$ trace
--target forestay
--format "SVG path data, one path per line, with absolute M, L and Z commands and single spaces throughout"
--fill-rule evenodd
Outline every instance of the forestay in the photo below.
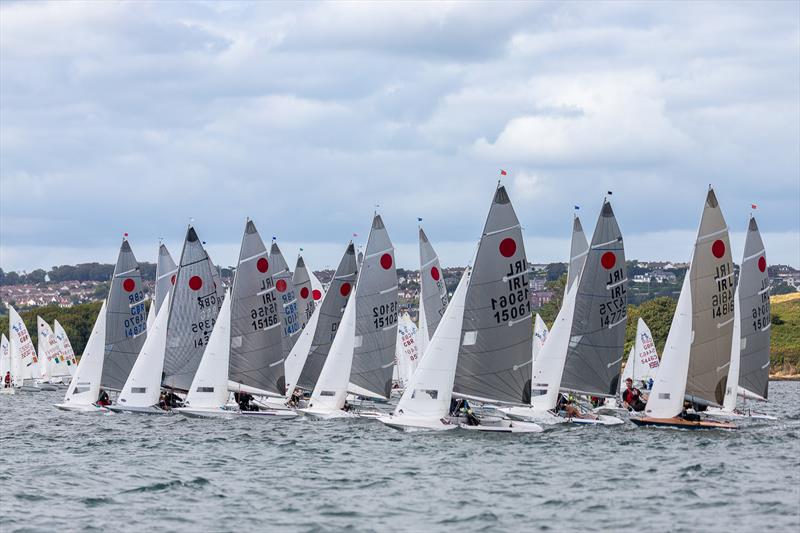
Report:
M 274 270 L 273 277 L 278 303 L 278 314 L 282 324 L 281 328 L 283 359 L 289 354 L 298 336 L 300 329 L 298 314 L 298 302 L 292 278 L 292 274 L 276 242 L 273 242 L 270 249 L 269 262 Z
M 532 354 L 532 320 L 529 297 L 528 267 L 520 225 L 505 188 L 498 186 L 491 205 L 476 256 L 466 297 L 462 330 L 462 337 L 453 392 L 457 396 L 515 404 L 526 404 L 530 403 Z
M 323 300 L 319 307 L 316 327 L 313 332 L 313 338 L 306 358 L 296 385 L 310 391 L 314 389 L 336 333 L 357 276 L 355 250 L 352 241 L 348 246 L 337 268 L 333 278 Z
M 125 382 L 144 343 L 146 335 L 146 315 L 144 287 L 138 263 L 126 238 L 123 239 L 108 294 L 104 361 L 101 382 L 104 387 L 116 390 L 120 390 Z
M 284 358 L 281 335 L 282 324 L 279 315 L 279 300 L 273 278 L 275 267 L 268 259 L 266 248 L 253 222 L 248 219 L 243 236 L 238 263 L 232 290 L 230 372 L 229 379 L 237 383 L 282 395 L 285 389 Z
M 210 260 L 194 228 L 189 225 L 181 256 L 179 267 L 170 299 L 168 324 L 166 334 L 166 354 L 164 362 L 164 385 L 173 389 L 188 390 L 217 316 L 220 303 L 215 286 Z M 157 320 L 162 310 L 158 309 Z
M 394 256 L 394 249 L 381 216 L 376 214 L 373 219 L 356 290 L 356 320 L 353 359 L 350 380 L 352 384 L 386 400 L 390 397 L 392 385 L 392 369 L 394 362 L 397 331 L 398 302 L 398 280 Z
M 771 327 L 770 314 L 770 291 L 764 245 L 755 220 L 751 216 L 745 242 L 744 256 L 740 269 L 737 301 L 740 312 L 740 334 L 733 342 L 740 347 L 740 367 L 738 377 L 738 385 L 766 401 L 768 394 L 770 355 L 769 357 Z
M 569 346 L 560 387 L 564 390 L 599 396 L 615 396 L 618 390 L 627 319 L 627 282 L 623 239 L 610 203 L 606 200 L 603 204 L 581 274 L 576 280 L 577 292 Z

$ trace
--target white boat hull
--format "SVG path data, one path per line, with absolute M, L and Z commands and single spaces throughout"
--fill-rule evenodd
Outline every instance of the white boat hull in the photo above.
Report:
M 231 419 L 232 419 L 240 415 L 240 411 L 236 410 L 219 408 L 201 408 L 182 407 L 172 409 L 178 413 L 188 417 L 199 418 Z
M 543 431 L 542 427 L 535 423 L 510 420 L 505 419 L 498 422 L 487 424 L 471 425 L 464 423 L 459 423 L 459 428 L 471 431 L 476 431 L 500 433 L 538 433 Z
M 384 415 L 376 418 L 381 422 L 390 428 L 402 431 L 409 432 L 442 431 L 452 430 L 458 428 L 458 424 L 454 424 L 445 419 L 438 419 L 416 418 L 404 416 Z
M 327 420 L 343 418 L 354 418 L 358 415 L 352 412 L 348 412 L 341 410 L 327 411 L 329 410 L 316 410 L 312 408 L 306 408 L 298 410 L 308 418 L 319 420 Z
M 43 388 L 42 390 L 38 385 L 23 385 L 17 388 L 21 392 L 30 392 L 35 393 L 42 392 Z
M 12 395 L 16 393 L 14 388 L 12 387 L 7 387 L 9 388 L 4 388 L 0 389 L 0 394 L 3 394 Z
M 242 416 L 255 418 L 284 419 L 292 419 L 299 416 L 297 412 L 287 409 L 262 409 L 258 411 L 240 411 Z
M 133 414 L 156 415 L 166 415 L 171 413 L 170 411 L 164 410 L 156 406 L 142 407 L 136 407 L 115 405 L 111 405 L 107 408 L 116 413 L 129 413 Z
M 730 411 L 720 408 L 708 408 L 703 414 L 709 417 L 713 418 L 726 420 L 743 419 L 775 420 L 779 420 L 777 417 L 769 415 L 763 413 L 753 412 L 749 410 L 743 411 L 735 410 L 737 411 Z
M 550 411 L 542 411 L 531 408 L 519 407 L 499 408 L 499 410 L 507 415 L 510 419 L 525 422 L 530 422 L 539 424 L 550 425 L 565 423 L 569 423 L 589 425 L 619 425 L 624 423 L 622 419 L 613 416 L 600 414 L 596 415 L 596 418 L 568 418 L 555 414 Z
M 92 404 L 87 405 L 85 404 L 73 404 L 63 403 L 61 404 L 54 404 L 55 407 L 61 410 L 73 412 L 88 413 L 107 413 L 110 411 L 106 408 Z

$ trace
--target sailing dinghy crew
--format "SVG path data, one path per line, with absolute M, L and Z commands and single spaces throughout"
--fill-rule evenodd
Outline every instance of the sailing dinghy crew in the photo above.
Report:
M 100 389 L 100 391 L 97 402 L 96 403 L 98 406 L 105 407 L 111 404 L 110 399 L 108 393 L 104 389 Z
M 10 372 L 11 371 L 7 371 L 5 376 L 4 379 L 4 388 L 11 388 L 12 384 L 12 378 Z
M 640 412 L 644 410 L 646 405 L 641 398 L 641 391 L 633 386 L 633 380 L 630 378 L 626 378 L 626 388 L 622 393 L 623 406 L 633 411 Z

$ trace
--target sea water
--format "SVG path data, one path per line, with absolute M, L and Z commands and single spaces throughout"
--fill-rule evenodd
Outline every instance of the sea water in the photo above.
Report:
M 63 412 L 52 406 L 64 393 L 0 395 L 0 531 L 100 530 L 105 531 L 493 531 L 800 531 L 800 383 L 771 382 L 769 404 L 759 407 L 780 421 L 738 421 L 739 431 L 692 431 L 635 427 L 630 421 L 618 427 L 559 426 L 538 434 L 515 435 L 485 434 L 455 430 L 440 434 L 402 433 L 369 419 L 325 421 L 252 419 L 220 420 L 189 419 L 179 415 L 153 416 L 121 414 L 91 415 Z

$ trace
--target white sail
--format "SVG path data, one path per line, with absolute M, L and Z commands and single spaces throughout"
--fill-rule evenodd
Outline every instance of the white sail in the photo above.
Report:
M 539 314 L 537 312 L 535 316 L 534 327 L 533 350 L 533 356 L 534 368 L 538 354 L 540 353 L 543 346 L 548 337 L 549 331 L 545 323 Z
M 316 306 L 316 301 L 312 292 L 312 286 L 309 271 L 306 267 L 303 257 L 299 255 L 297 259 L 295 269 L 292 278 L 292 282 L 296 299 L 298 326 L 300 332 L 304 329 L 314 313 Z M 321 298 L 321 292 L 318 297 Z M 296 343 L 297 339 L 293 341 Z
M 9 339 L 11 348 L 12 358 L 17 357 L 18 372 L 14 379 L 16 385 L 22 385 L 25 380 L 31 380 L 39 378 L 39 367 L 38 358 L 31 339 L 23 320 L 14 308 L 9 303 Z
M 73 377 L 77 369 L 77 361 L 70 341 L 62 325 L 56 320 L 54 320 L 54 333 L 58 342 L 70 375 Z
M 4 386 L 4 380 L 7 373 L 11 373 L 13 377 L 11 361 L 10 343 L 4 333 L 0 338 L 0 387 Z
M 634 363 L 634 356 L 635 348 L 636 347 L 632 346 L 628 354 L 623 371 L 622 371 L 619 389 L 620 394 L 625 390 L 626 386 L 626 382 L 628 378 L 632 378 Z
M 452 398 L 452 392 L 458 359 L 467 289 L 470 281 L 470 269 L 466 268 L 457 288 L 450 301 L 428 347 L 394 411 L 393 416 L 402 419 L 426 420 L 434 422 L 447 416 Z
M 428 332 L 427 321 L 425 314 L 425 306 L 420 303 L 419 308 L 418 323 L 418 345 L 420 354 L 424 354 L 426 350 L 432 335 Z M 420 297 L 420 302 L 422 301 L 421 296 Z
M 623 373 L 620 385 L 620 390 L 625 390 L 625 380 L 630 377 L 636 386 L 642 383 L 647 383 L 651 378 L 655 379 L 659 366 L 659 360 L 651 331 L 642 318 L 638 318 L 634 347 L 632 347 L 633 358 L 627 362 Z
M 106 301 L 104 300 L 81 358 L 74 376 L 65 395 L 64 404 L 72 406 L 89 406 L 96 402 L 99 396 L 100 384 L 104 359 L 106 326 Z
M 42 318 L 37 316 L 38 339 L 39 351 L 40 367 L 42 367 L 42 379 L 59 379 L 69 375 L 69 371 L 59 343 L 53 331 L 47 322 Z
M 547 411 L 555 408 L 569 344 L 578 287 L 578 283 L 573 283 L 567 292 L 559 312 L 550 331 L 546 342 L 543 346 L 537 358 L 533 370 L 531 406 L 537 411 Z
M 159 252 L 157 261 L 154 297 L 151 301 L 150 309 L 147 318 L 148 330 L 154 322 L 158 311 L 174 285 L 176 280 L 177 270 L 177 266 L 168 250 L 163 243 L 159 245 Z
M 349 298 L 336 334 L 312 394 L 308 407 L 315 412 L 332 412 L 343 409 L 352 366 L 356 326 L 356 298 Z
M 128 377 L 120 393 L 117 404 L 122 408 L 133 409 L 145 409 L 157 405 L 160 397 L 162 372 L 164 368 L 165 355 L 167 346 L 167 328 L 170 311 L 170 305 L 163 305 L 157 314 L 153 329 L 147 337 Z
M 727 411 L 733 411 L 736 406 L 739 386 L 738 384 L 739 380 L 741 353 L 741 306 L 737 304 L 734 308 L 734 320 L 731 350 L 731 361 L 727 380 L 725 396 L 723 402 L 723 409 Z M 737 303 L 739 300 L 739 289 L 737 288 L 734 298 Z
M 228 378 L 230 351 L 231 301 L 230 294 L 226 294 L 215 324 L 199 365 L 192 382 L 187 397 L 186 406 L 193 408 L 207 408 L 222 407 L 227 403 L 228 395 Z
M 404 385 L 408 382 L 416 369 L 419 359 L 419 355 L 417 343 L 418 335 L 418 329 L 411 319 L 408 313 L 403 313 L 399 316 L 398 325 L 396 351 L 398 378 Z

